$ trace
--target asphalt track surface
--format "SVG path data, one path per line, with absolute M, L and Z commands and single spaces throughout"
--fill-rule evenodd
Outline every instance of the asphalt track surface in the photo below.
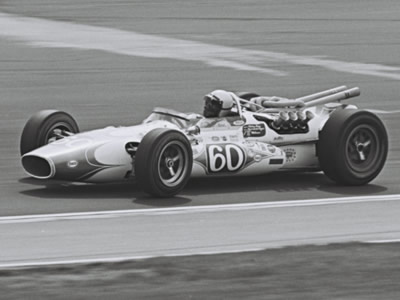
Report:
M 2 262 L 35 258 L 22 251 L 19 258 L 7 255 L 32 243 L 43 257 L 52 256 L 39 247 L 43 240 L 51 249 L 55 244 L 48 240 L 63 233 L 75 237 L 67 242 L 81 254 L 71 251 L 54 255 L 66 261 L 91 250 L 82 246 L 89 235 L 96 237 L 92 246 L 99 248 L 108 237 L 102 230 L 111 219 L 115 222 L 108 227 L 115 238 L 106 256 L 140 256 L 146 253 L 162 254 L 180 239 L 178 248 L 183 249 L 233 250 L 230 246 L 249 243 L 247 249 L 277 245 L 273 232 L 284 235 L 285 244 L 310 243 L 328 236 L 333 237 L 329 241 L 358 240 L 381 238 L 398 239 L 400 223 L 396 217 L 398 200 L 378 201 L 388 195 L 400 195 L 399 178 L 400 154 L 398 129 L 400 124 L 398 113 L 386 113 L 400 110 L 399 96 L 400 60 L 398 28 L 400 20 L 397 1 L 334 1 L 309 1 L 300 3 L 293 1 L 167 1 L 126 2 L 122 1 L 59 1 L 51 5 L 42 0 L 0 1 L 0 82 L 1 96 L 0 166 L 0 214 L 4 217 L 33 215 L 135 210 L 130 217 L 96 218 L 79 221 L 51 220 L 51 227 L 60 229 L 43 235 L 47 221 L 34 222 L 39 228 L 23 222 L 1 223 L 0 231 L 10 247 L 3 249 Z M 216 88 L 239 91 L 255 91 L 261 94 L 297 97 L 344 84 L 361 87 L 362 95 L 353 102 L 362 108 L 380 111 L 390 136 L 390 152 L 385 168 L 376 180 L 364 187 L 340 187 L 328 180 L 322 173 L 269 175 L 249 178 L 193 180 L 178 197 L 166 200 L 152 199 L 145 195 L 132 183 L 101 185 L 45 185 L 26 176 L 19 163 L 19 137 L 25 122 L 36 111 L 49 108 L 66 110 L 76 118 L 82 131 L 112 125 L 131 125 L 145 118 L 155 106 L 163 106 L 185 111 L 201 111 L 203 95 Z M 325 206 L 335 209 L 322 211 L 319 205 L 307 206 L 306 210 L 291 207 L 273 209 L 235 211 L 233 215 L 225 213 L 224 205 L 334 198 L 361 197 L 379 197 L 374 202 L 340 203 Z M 167 220 L 156 214 L 147 217 L 137 216 L 136 210 L 146 209 L 196 208 L 202 206 L 216 206 L 215 210 L 188 215 L 200 217 L 196 221 L 183 214 L 169 214 Z M 156 246 L 152 238 L 160 226 L 166 226 L 163 234 L 174 238 Z M 122 248 L 126 241 L 141 238 L 146 247 Z M 233 239 L 235 226 L 244 228 L 242 239 Z M 341 230 L 318 232 L 319 225 Z M 213 240 L 204 240 L 214 229 L 219 233 Z M 193 244 L 189 243 L 191 236 L 204 237 Z M 265 229 L 263 236 L 256 228 Z M 283 217 L 285 226 L 278 226 Z M 133 236 L 128 238 L 131 227 Z

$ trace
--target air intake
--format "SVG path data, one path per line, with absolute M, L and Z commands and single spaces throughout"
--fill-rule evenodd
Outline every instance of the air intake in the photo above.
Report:
M 26 172 L 32 176 L 36 178 L 42 179 L 46 179 L 52 177 L 52 169 L 50 164 L 46 159 L 36 156 L 31 155 L 27 155 L 22 157 L 22 164 Z

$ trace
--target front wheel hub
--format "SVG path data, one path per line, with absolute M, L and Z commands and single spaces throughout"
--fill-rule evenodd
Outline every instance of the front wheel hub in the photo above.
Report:
M 350 167 L 354 170 L 358 172 L 365 172 L 371 168 L 375 164 L 379 157 L 380 152 L 380 148 L 378 132 L 372 127 L 368 125 L 364 124 L 354 128 L 349 135 L 347 142 L 347 160 Z
M 187 168 L 189 167 L 186 162 L 188 158 L 188 153 L 180 142 L 170 142 L 163 148 L 161 152 L 161 156 L 162 160 L 160 160 L 158 172 L 159 172 L 161 181 L 164 185 L 172 187 L 178 185 L 182 180 Z

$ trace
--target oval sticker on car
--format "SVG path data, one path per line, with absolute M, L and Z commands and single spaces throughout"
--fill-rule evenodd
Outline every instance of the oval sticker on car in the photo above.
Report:
M 242 120 L 237 120 L 233 122 L 233 125 L 238 126 L 240 126 L 246 123 Z

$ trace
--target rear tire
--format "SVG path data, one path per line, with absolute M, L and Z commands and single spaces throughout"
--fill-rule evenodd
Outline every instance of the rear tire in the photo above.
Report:
M 386 160 L 388 149 L 388 138 L 386 130 L 381 120 L 374 114 L 367 111 L 348 109 L 334 111 L 320 133 L 317 149 L 318 156 L 321 168 L 328 177 L 339 184 L 350 185 L 364 185 L 371 181 L 381 172 Z
M 193 158 L 192 149 L 190 143 L 184 134 L 176 130 L 161 128 L 153 130 L 146 134 L 139 145 L 135 158 L 135 175 L 140 187 L 148 194 L 158 197 L 171 197 L 179 193 L 184 187 L 189 179 L 191 173 L 193 162 Z
M 239 97 L 246 100 L 251 100 L 253 98 L 261 96 L 256 93 L 252 92 L 238 92 L 237 95 Z
M 74 118 L 66 112 L 54 110 L 42 110 L 33 115 L 27 122 L 23 130 L 20 141 L 20 153 L 22 155 L 49 143 L 57 139 L 61 137 L 55 133 L 60 132 L 67 132 L 75 134 L 79 132 L 79 128 Z

